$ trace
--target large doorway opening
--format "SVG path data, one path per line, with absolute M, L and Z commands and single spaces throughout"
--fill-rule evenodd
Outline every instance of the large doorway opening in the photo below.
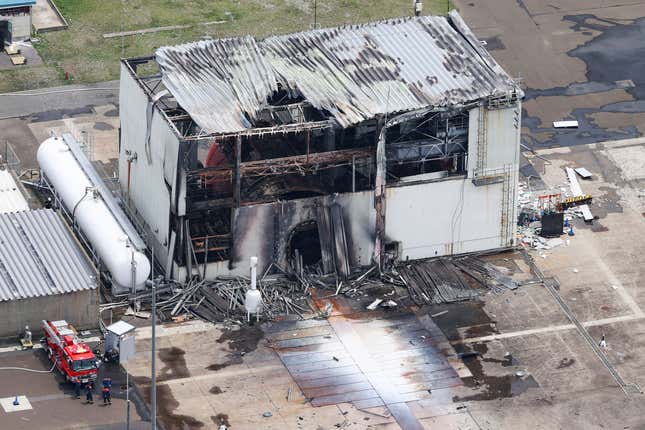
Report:
M 309 221 L 300 224 L 293 229 L 289 241 L 287 251 L 287 257 L 291 266 L 296 272 L 300 272 L 305 268 L 311 268 L 320 264 L 322 258 L 319 232 L 317 222 L 315 221 Z
M 5 50 L 5 46 L 12 44 L 12 29 L 11 22 L 6 20 L 0 20 L 0 52 Z

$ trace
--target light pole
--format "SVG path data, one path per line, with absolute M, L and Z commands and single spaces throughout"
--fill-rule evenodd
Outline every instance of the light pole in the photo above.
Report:
M 152 292 L 151 320 L 152 326 L 151 335 L 152 333 L 151 350 L 152 348 L 151 357 L 151 385 L 152 389 L 151 396 L 151 412 L 152 430 L 156 430 L 156 386 L 156 283 L 154 277 L 154 243 L 151 249 L 151 272 L 150 276 Z

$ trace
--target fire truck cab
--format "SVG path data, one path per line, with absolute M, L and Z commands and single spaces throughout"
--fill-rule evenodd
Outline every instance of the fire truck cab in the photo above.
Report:
M 43 320 L 43 328 L 45 335 L 43 341 L 43 345 L 48 354 L 49 359 L 54 362 L 57 368 L 68 381 L 84 383 L 97 378 L 98 372 L 98 368 L 100 363 L 92 351 L 90 347 L 79 341 L 75 329 L 70 324 L 63 320 L 55 321 L 47 321 Z

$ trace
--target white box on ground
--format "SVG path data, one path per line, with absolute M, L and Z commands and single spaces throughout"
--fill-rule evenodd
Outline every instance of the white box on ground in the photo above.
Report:
M 24 411 L 33 409 L 29 401 L 26 396 L 20 395 L 18 396 L 18 405 L 14 405 L 14 402 L 16 399 L 16 396 L 4 398 L 0 399 L 0 404 L 6 413 Z
M 589 179 L 592 177 L 592 173 L 587 170 L 586 168 L 582 167 L 574 169 L 576 173 L 582 177 L 584 179 Z
M 567 120 L 569 121 L 557 121 L 553 122 L 553 127 L 556 128 L 578 128 L 578 125 L 579 127 L 578 121 L 571 120 Z

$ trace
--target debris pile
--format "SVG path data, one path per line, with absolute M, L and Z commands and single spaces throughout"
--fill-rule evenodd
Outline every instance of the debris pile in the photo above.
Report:
M 518 287 L 517 283 L 511 279 L 507 270 L 483 261 L 475 257 L 462 257 L 464 258 L 440 259 L 434 259 L 408 265 L 401 268 L 401 277 L 409 291 L 411 298 L 416 305 L 447 303 L 473 299 L 483 291 L 487 290 L 496 293 L 500 293 L 508 289 L 514 290 Z
M 571 223 L 574 219 L 582 219 L 586 222 L 591 222 L 594 218 L 587 203 L 591 202 L 592 196 L 583 192 L 577 178 L 576 173 L 584 179 L 590 179 L 593 175 L 584 168 L 573 169 L 565 168 L 567 180 L 561 187 L 554 189 L 531 190 L 527 183 L 518 183 L 519 196 L 518 200 L 519 210 L 517 233 L 520 241 L 527 246 L 541 250 L 548 250 L 567 242 L 558 239 L 561 234 L 568 234 L 572 236 L 574 232 Z
M 325 311 L 320 312 L 311 302 L 311 293 L 314 288 L 331 293 L 325 297 L 342 295 L 353 299 L 372 298 L 373 307 L 397 307 L 397 301 L 408 299 L 416 305 L 446 303 L 473 299 L 483 292 L 498 293 L 519 286 L 510 277 L 507 269 L 490 264 L 475 256 L 465 256 L 392 264 L 380 272 L 376 266 L 353 271 L 347 279 L 341 281 L 336 275 L 323 275 L 316 271 L 311 272 L 289 273 L 272 263 L 257 282 L 257 287 L 262 294 L 262 318 L 270 320 L 292 316 L 303 318 L 315 316 L 325 317 Z M 166 321 L 196 317 L 207 321 L 242 320 L 247 319 L 244 304 L 245 293 L 250 287 L 250 279 L 246 277 L 221 277 L 214 280 L 201 280 L 196 278 L 185 284 L 171 282 L 157 285 L 157 315 L 161 321 Z M 147 308 L 152 298 L 151 290 L 137 294 L 135 302 Z M 145 312 L 134 312 L 135 316 L 149 315 Z M 129 304 L 123 303 L 107 305 L 111 307 Z M 385 287 L 391 291 L 386 294 L 382 292 Z

